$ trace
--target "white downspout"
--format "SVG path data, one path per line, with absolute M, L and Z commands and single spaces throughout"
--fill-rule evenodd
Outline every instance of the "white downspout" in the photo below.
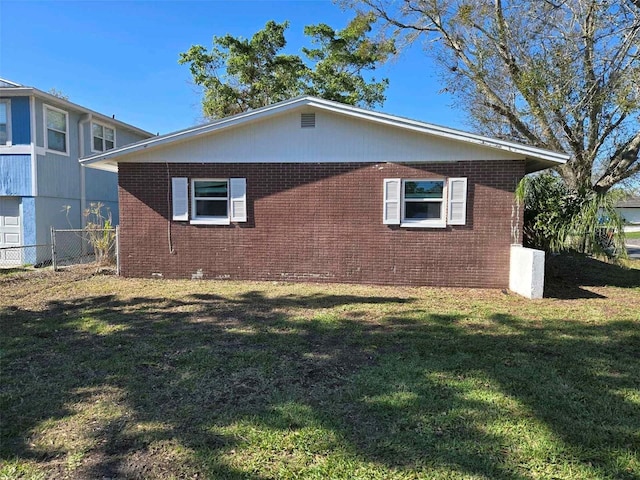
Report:
M 35 96 L 29 96 L 30 110 L 31 143 L 31 162 L 32 196 L 34 197 L 38 196 L 38 192 L 37 149 L 36 111 Z M 43 128 L 47 127 L 43 123 Z
M 87 219 L 83 214 L 87 207 L 86 202 L 86 191 L 85 166 L 80 163 L 80 191 L 81 189 L 80 207 L 81 227 L 85 228 Z M 85 156 L 85 145 L 84 124 L 92 122 L 92 114 L 89 113 L 81 116 L 78 123 L 79 141 L 79 157 L 81 158 Z

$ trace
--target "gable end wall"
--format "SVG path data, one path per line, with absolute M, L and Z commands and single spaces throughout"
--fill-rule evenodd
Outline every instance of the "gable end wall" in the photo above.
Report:
M 508 288 L 513 195 L 517 183 L 524 174 L 524 161 L 475 161 L 422 164 L 375 163 L 265 164 L 143 164 L 121 163 L 119 169 L 120 230 L 121 273 L 128 277 L 190 278 L 289 281 L 297 280 L 357 283 Z M 468 177 L 467 225 L 441 229 L 411 229 L 382 224 L 383 178 Z M 223 226 L 209 226 L 170 221 L 170 177 L 209 178 L 243 177 L 247 179 L 248 222 Z

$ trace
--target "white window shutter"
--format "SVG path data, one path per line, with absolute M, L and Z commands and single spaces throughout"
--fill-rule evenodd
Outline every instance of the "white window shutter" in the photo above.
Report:
M 188 193 L 188 179 L 185 177 L 172 177 L 172 205 L 173 213 L 172 217 L 174 221 L 188 221 L 188 206 L 189 202 Z
M 230 178 L 230 193 L 231 215 L 231 222 L 247 222 L 247 211 L 246 188 L 246 178 Z
M 399 225 L 401 221 L 401 179 L 384 179 L 384 191 L 383 195 L 384 200 L 383 209 L 383 224 Z
M 464 225 L 466 222 L 467 187 L 467 178 L 448 178 L 448 208 L 447 223 L 450 225 Z

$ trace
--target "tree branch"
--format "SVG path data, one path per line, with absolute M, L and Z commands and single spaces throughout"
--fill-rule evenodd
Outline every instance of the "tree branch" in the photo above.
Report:
M 607 168 L 604 173 L 594 186 L 598 190 L 607 190 L 620 181 L 630 177 L 640 171 L 640 164 L 639 160 L 640 148 L 640 130 L 636 135 L 617 149 L 611 157 Z

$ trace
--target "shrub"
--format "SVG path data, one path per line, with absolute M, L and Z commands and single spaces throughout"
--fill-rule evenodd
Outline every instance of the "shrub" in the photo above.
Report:
M 581 192 L 568 188 L 560 177 L 552 173 L 545 173 L 539 175 L 524 177 L 520 183 L 516 192 L 517 201 L 524 205 L 523 224 L 523 238 L 525 246 L 541 249 L 550 252 L 557 252 L 571 250 L 593 255 L 605 255 L 609 257 L 625 257 L 623 221 L 613 207 L 621 194 L 616 191 L 610 191 L 604 194 L 590 190 Z

